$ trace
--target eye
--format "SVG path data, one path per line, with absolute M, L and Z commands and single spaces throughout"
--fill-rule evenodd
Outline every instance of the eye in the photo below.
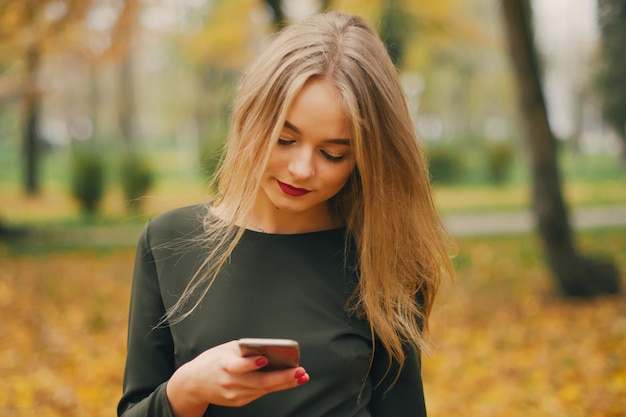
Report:
M 277 142 L 278 145 L 280 145 L 284 146 L 292 144 L 294 142 L 295 142 L 294 140 L 290 139 L 283 138 L 279 138 Z
M 334 155 L 326 151 L 322 150 L 321 152 L 324 157 L 331 162 L 336 163 L 338 163 L 344 160 L 345 159 L 345 155 Z

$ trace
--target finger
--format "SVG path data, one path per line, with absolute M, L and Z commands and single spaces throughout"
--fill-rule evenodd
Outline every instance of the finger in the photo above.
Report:
M 248 375 L 248 378 L 242 378 L 241 384 L 249 388 L 255 388 L 269 392 L 277 391 L 287 389 L 294 388 L 309 381 L 309 376 L 304 368 L 299 367 L 290 369 L 277 371 L 265 372 L 253 372 Z
M 232 359 L 227 367 L 227 371 L 233 374 L 244 374 L 260 370 L 266 366 L 267 366 L 268 362 L 267 358 L 263 356 L 255 356 L 253 357 L 236 357 Z
M 299 367 L 283 371 L 261 372 L 251 372 L 243 374 L 232 374 L 232 380 L 225 386 L 221 394 L 222 400 L 216 405 L 240 406 L 248 403 L 270 393 L 295 388 L 309 381 L 309 376 L 303 368 Z

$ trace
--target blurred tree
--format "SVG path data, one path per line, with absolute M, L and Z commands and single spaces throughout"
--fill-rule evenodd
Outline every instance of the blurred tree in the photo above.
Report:
M 279 30 L 284 27 L 287 21 L 287 17 L 283 9 L 283 4 L 284 0 L 264 0 L 264 2 L 270 9 L 272 13 L 272 25 L 275 30 Z M 321 0 L 319 8 L 320 11 L 324 11 L 329 9 L 331 4 L 331 0 Z
M 207 148 L 214 148 L 217 142 L 223 139 L 225 127 L 224 121 L 227 113 L 233 87 L 241 69 L 255 54 L 268 33 L 269 15 L 263 7 L 264 3 L 244 0 L 217 1 L 209 7 L 188 8 L 183 24 L 187 28 L 175 38 L 176 50 L 182 55 L 179 61 L 189 68 L 194 79 L 195 88 L 192 93 L 190 114 L 195 116 L 194 122 L 197 130 L 200 160 L 204 160 L 204 155 Z M 258 21 L 266 23 L 260 25 Z
M 24 81 L 21 90 L 21 96 L 23 103 L 23 147 L 24 169 L 23 185 L 26 192 L 30 194 L 37 194 L 40 189 L 38 168 L 39 164 L 41 141 L 39 134 L 39 127 L 41 115 L 41 93 L 38 86 L 38 78 L 41 65 L 41 57 L 44 49 L 74 21 L 81 18 L 85 13 L 88 3 L 77 0 L 66 1 L 56 0 L 5 0 L 0 5 L 0 50 L 3 60 L 21 59 L 24 63 L 23 76 Z
M 286 18 L 282 8 L 282 0 L 264 0 L 267 5 L 268 5 L 272 12 L 272 23 L 275 29 L 278 30 L 282 28 L 285 24 Z
M 557 282 L 565 295 L 571 296 L 590 297 L 605 293 L 618 293 L 620 289 L 619 272 L 612 262 L 588 258 L 581 256 L 575 246 L 561 189 L 561 182 L 557 164 L 557 156 L 556 141 L 550 127 L 541 83 L 536 49 L 533 40 L 531 16 L 532 12 L 529 0 L 501 0 L 501 7 L 520 100 L 520 113 L 531 160 L 534 214 L 538 225 L 538 230 L 549 263 Z
M 120 61 L 118 69 L 118 85 L 117 118 L 123 146 L 129 151 L 133 147 L 139 133 L 137 129 L 136 119 L 137 111 L 137 105 L 134 74 L 134 66 L 136 52 L 133 47 L 133 40 L 139 14 L 140 8 L 137 0 L 125 0 L 123 9 L 118 20 L 114 30 L 116 37 L 116 46 Z
M 24 176 L 23 181 L 24 190 L 30 194 L 37 194 L 40 188 L 39 169 L 41 153 L 41 104 L 43 92 L 40 87 L 39 76 L 44 58 L 49 54 L 61 55 L 63 53 L 74 54 L 77 58 L 90 64 L 107 55 L 114 55 L 125 35 L 125 24 L 115 24 L 116 15 L 110 11 L 125 8 L 127 3 L 133 3 L 137 0 L 2 0 L 0 4 L 0 64 L 10 65 L 23 79 L 20 88 L 13 87 L 13 81 L 5 85 L 6 94 L 0 94 L 0 99 L 16 96 L 23 101 L 23 136 L 22 134 Z M 98 34 L 100 42 L 94 42 L 94 27 L 103 27 L 103 20 L 110 20 L 113 15 L 113 29 Z
M 41 114 L 41 97 L 37 87 L 37 79 L 39 71 L 41 59 L 41 47 L 37 42 L 33 42 L 26 50 L 25 61 L 25 87 L 23 91 L 23 142 L 24 172 L 24 186 L 26 191 L 30 194 L 38 194 L 40 187 L 38 173 L 41 141 L 39 135 L 39 129 Z
M 452 140 L 465 142 L 482 140 L 486 137 L 485 127 L 489 120 L 511 120 L 513 112 L 508 75 L 506 71 L 506 56 L 502 47 L 501 26 L 496 24 L 499 10 L 490 3 L 479 0 L 439 0 L 435 2 L 426 0 L 395 0 L 382 2 L 370 19 L 378 23 L 382 38 L 389 44 L 401 46 L 401 58 L 396 62 L 401 72 L 415 72 L 423 81 L 417 99 L 418 106 L 415 111 L 417 127 L 435 126 L 426 119 L 440 124 L 440 132 L 432 129 L 423 131 L 425 140 Z M 372 8 L 376 2 L 362 2 L 357 12 L 361 14 L 361 8 Z M 390 39 L 385 28 L 397 34 L 399 40 Z M 347 4 L 349 0 L 335 0 L 334 4 Z M 398 22 L 390 24 L 384 21 L 393 21 L 396 15 Z M 391 47 L 390 55 L 398 55 Z M 355 4 L 356 0 L 349 2 Z
M 402 0 L 388 0 L 384 4 L 380 19 L 380 35 L 386 46 L 390 56 L 395 65 L 398 67 L 403 59 L 406 45 L 414 27 L 415 21 L 408 13 L 404 5 Z
M 104 194 L 106 186 L 105 163 L 102 152 L 90 143 L 85 146 L 78 144 L 73 149 L 71 164 L 71 188 L 72 194 L 80 205 L 84 213 L 87 217 L 92 218 L 96 215 Z
M 601 53 L 600 70 L 598 76 L 599 91 L 602 104 L 602 113 L 605 120 L 617 134 L 621 140 L 622 151 L 621 156 L 622 163 L 626 165 L 626 38 L 626 0 L 598 0 L 599 12 L 599 20 L 601 32 Z
M 155 178 L 154 170 L 145 156 L 137 152 L 127 151 L 125 155 L 121 158 L 120 173 L 123 193 L 130 211 L 136 214 L 141 210 L 142 197 L 144 197 L 152 186 Z

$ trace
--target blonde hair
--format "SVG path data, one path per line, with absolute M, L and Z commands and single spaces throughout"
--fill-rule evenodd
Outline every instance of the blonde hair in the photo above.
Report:
M 236 225 L 245 224 L 260 187 L 259 182 L 294 98 L 309 79 L 319 77 L 332 83 L 340 94 L 350 125 L 355 168 L 347 184 L 330 202 L 332 210 L 346 226 L 347 236 L 356 242 L 360 281 L 346 308 L 348 312 L 368 320 L 373 334 L 379 338 L 392 358 L 403 366 L 407 342 L 422 351 L 427 349 L 428 320 L 441 280 L 453 274 L 448 249 L 447 235 L 434 206 L 426 161 L 418 143 L 394 65 L 376 32 L 360 17 L 327 12 L 289 26 L 278 34 L 269 47 L 259 56 L 242 77 L 233 106 L 231 125 L 224 158 L 215 179 L 216 194 L 213 203 L 223 208 L 219 219 L 210 213 L 205 219 L 206 236 L 211 250 L 200 272 L 193 278 L 179 302 L 167 315 L 171 320 L 191 295 L 199 291 L 201 299 L 245 231 Z M 183 319 L 199 302 L 176 317 Z

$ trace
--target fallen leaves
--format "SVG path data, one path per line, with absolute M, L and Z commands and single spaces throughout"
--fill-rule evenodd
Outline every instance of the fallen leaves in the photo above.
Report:
M 432 319 L 433 336 L 437 347 L 436 355 L 424 359 L 424 377 L 429 409 L 432 416 L 489 416 L 508 417 L 521 416 L 616 417 L 626 415 L 626 299 L 624 295 L 601 297 L 587 301 L 560 298 L 553 292 L 549 273 L 544 270 L 531 238 L 517 237 L 488 238 L 459 241 L 461 262 L 457 287 L 447 293 Z M 622 229 L 592 242 L 622 249 L 617 260 L 624 276 L 626 236 Z
M 0 312 L 3 318 L 0 328 L 0 371 L 3 376 L 0 380 L 0 415 L 5 417 L 20 416 L 112 416 L 121 391 L 124 354 L 127 310 L 133 253 L 128 251 L 99 254 L 86 252 L 15 257 L 0 251 Z

